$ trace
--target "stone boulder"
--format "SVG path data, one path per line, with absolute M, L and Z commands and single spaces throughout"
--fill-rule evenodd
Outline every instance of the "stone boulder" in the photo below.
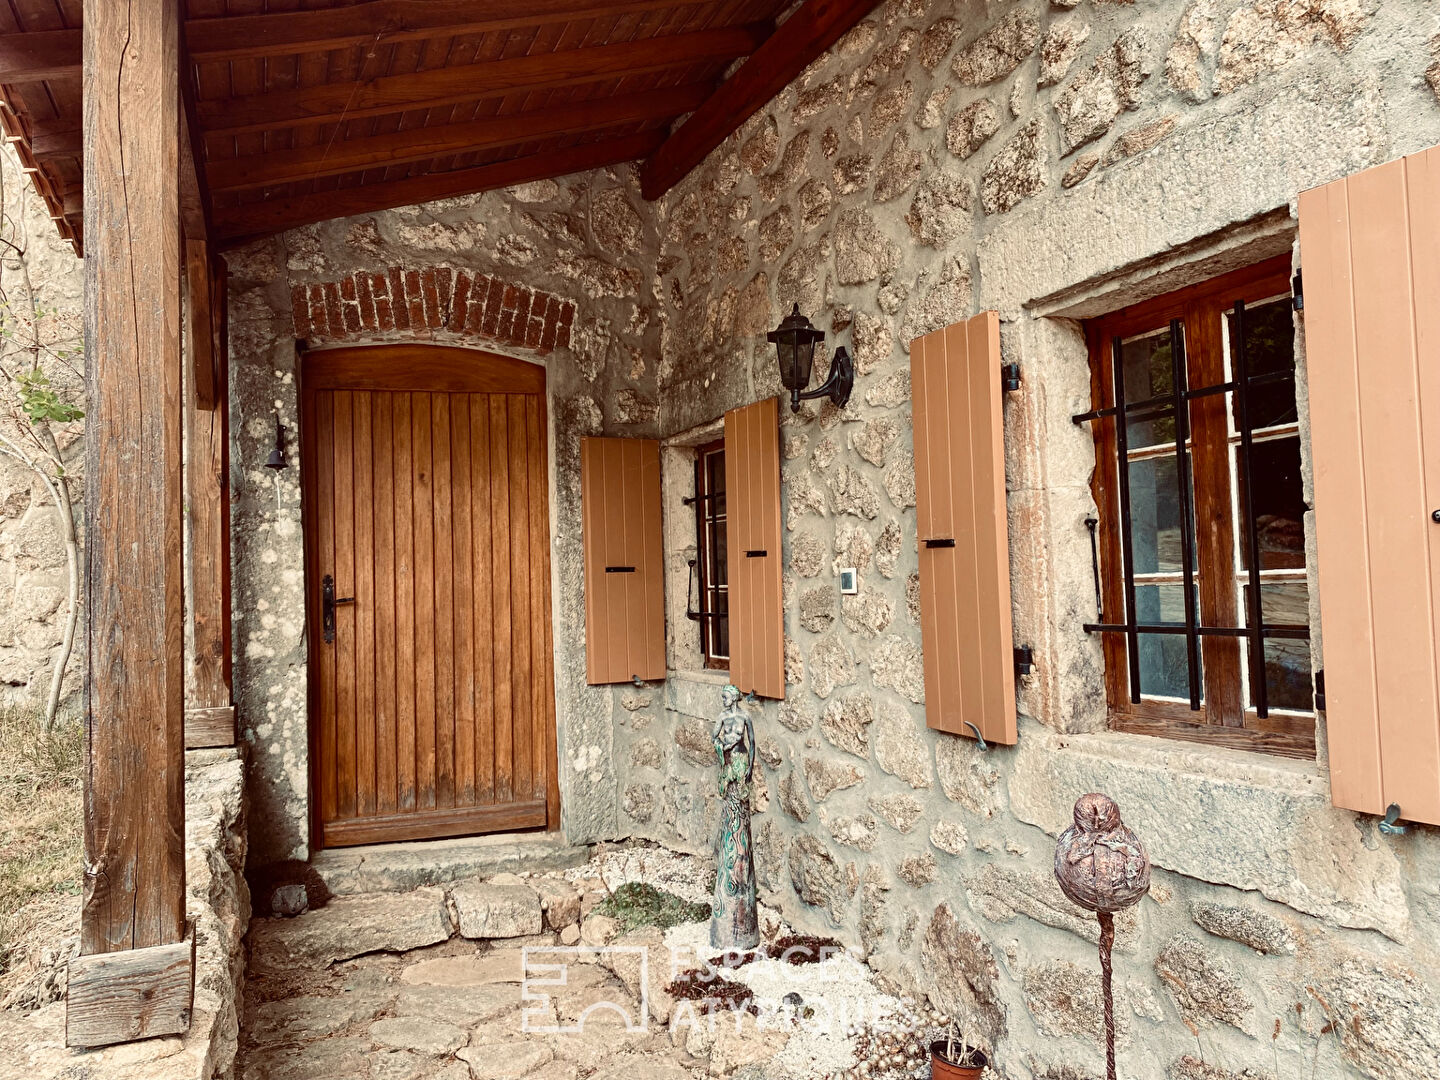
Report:
M 1243 1030 L 1255 1007 L 1237 975 L 1227 962 L 1207 949 L 1197 939 L 1178 934 L 1161 949 L 1155 962 L 1155 970 L 1169 990 L 1182 1016 L 1191 1023 L 1203 1028 L 1220 1021 Z
M 499 875 L 488 880 L 474 880 L 456 885 L 450 893 L 458 914 L 460 935 L 474 939 L 495 939 L 520 937 L 542 933 L 544 921 L 540 898 L 532 888 L 515 875 Z
M 1121 112 L 1138 108 L 1140 87 L 1151 73 L 1145 56 L 1149 40 L 1144 28 L 1134 26 L 1120 35 L 1113 44 L 1071 82 L 1055 99 L 1055 109 L 1060 122 L 1061 153 L 1065 155 L 1106 133 Z
M 839 927 L 844 924 L 845 910 L 859 888 L 859 875 L 854 862 L 842 867 L 817 837 L 803 834 L 796 839 L 789 852 L 789 866 L 792 884 L 798 897 L 808 905 L 825 909 L 832 926 Z

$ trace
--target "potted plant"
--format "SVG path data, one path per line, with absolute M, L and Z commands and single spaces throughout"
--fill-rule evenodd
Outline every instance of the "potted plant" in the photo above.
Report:
M 934 1040 L 930 1045 L 932 1068 L 932 1080 L 979 1080 L 987 1064 L 987 1058 L 983 1051 L 971 1044 L 957 1022 L 952 1019 L 946 1028 L 945 1037 Z

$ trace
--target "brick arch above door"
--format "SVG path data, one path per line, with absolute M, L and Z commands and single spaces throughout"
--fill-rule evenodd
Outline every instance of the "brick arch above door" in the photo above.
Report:
M 292 305 L 296 339 L 311 344 L 362 341 L 402 334 L 409 338 L 496 343 L 542 355 L 568 346 L 577 305 L 573 301 L 494 276 L 441 265 L 421 267 L 392 266 L 379 270 L 359 270 L 335 280 L 293 284 Z

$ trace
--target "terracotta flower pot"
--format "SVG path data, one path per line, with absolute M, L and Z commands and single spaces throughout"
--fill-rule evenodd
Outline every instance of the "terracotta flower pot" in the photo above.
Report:
M 979 1063 L 963 1066 L 952 1064 L 945 1055 L 947 1044 L 946 1040 L 942 1039 L 931 1043 L 930 1048 L 932 1067 L 932 1080 L 979 1080 L 987 1063 L 987 1059 L 983 1052 L 972 1047 L 970 1059 Z

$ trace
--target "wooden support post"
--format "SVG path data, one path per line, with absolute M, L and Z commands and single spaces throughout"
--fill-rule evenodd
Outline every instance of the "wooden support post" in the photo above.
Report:
M 187 440 L 186 485 L 190 536 L 190 607 L 193 643 L 192 695 L 186 707 L 185 744 L 187 748 L 230 746 L 236 741 L 232 686 L 228 457 L 228 410 L 223 329 L 223 266 L 218 268 L 204 239 L 186 238 L 185 251 L 187 268 L 186 401 Z
M 189 1023 L 194 967 L 186 941 L 184 833 L 184 682 L 182 578 L 179 134 L 179 0 L 83 0 L 85 320 L 87 367 L 86 493 L 86 668 L 85 872 L 81 919 L 81 956 L 71 968 L 76 1005 L 67 1018 L 67 1044 L 91 1046 L 183 1031 Z

